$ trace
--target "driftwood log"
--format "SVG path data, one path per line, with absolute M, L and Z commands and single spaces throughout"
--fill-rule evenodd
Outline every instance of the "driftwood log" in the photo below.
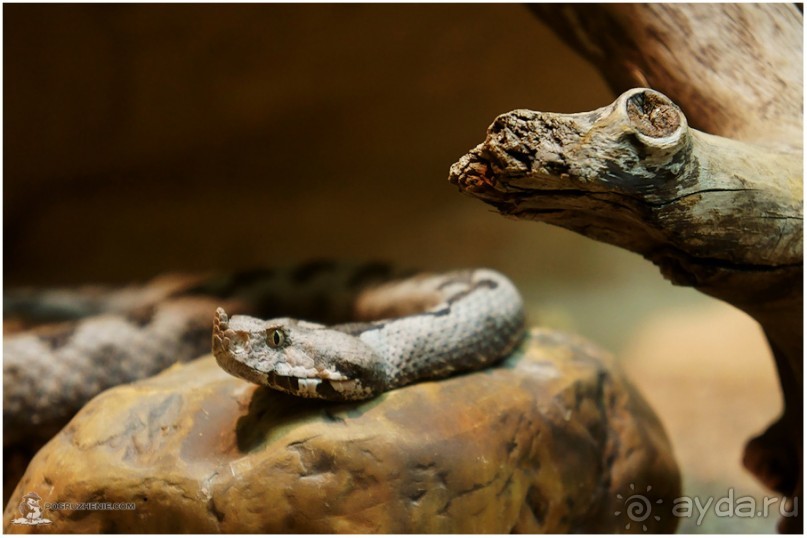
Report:
M 784 394 L 784 412 L 778 421 L 747 444 L 743 464 L 766 485 L 788 497 L 791 503 L 801 503 L 803 443 L 803 339 L 802 52 L 802 14 L 792 5 L 610 4 L 599 6 L 535 6 L 535 11 L 564 39 L 599 67 L 614 90 L 623 94 L 610 106 L 582 114 L 557 114 L 518 110 L 499 116 L 489 128 L 486 140 L 452 167 L 449 181 L 510 217 L 548 222 L 636 252 L 656 264 L 671 282 L 692 287 L 744 310 L 761 324 L 770 342 Z M 801 532 L 801 512 L 798 517 L 781 520 L 780 531 Z

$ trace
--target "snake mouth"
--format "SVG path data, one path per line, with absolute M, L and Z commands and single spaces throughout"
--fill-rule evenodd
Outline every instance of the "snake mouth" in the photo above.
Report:
M 364 386 L 357 380 L 337 380 L 318 378 L 305 378 L 281 375 L 273 372 L 263 374 L 263 380 L 259 383 L 292 395 L 334 401 L 342 401 L 366 399 L 374 395 L 372 391 Z

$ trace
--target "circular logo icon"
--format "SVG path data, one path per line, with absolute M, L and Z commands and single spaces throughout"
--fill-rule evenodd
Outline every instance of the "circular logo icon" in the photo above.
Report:
M 647 495 L 653 488 L 648 485 L 644 493 L 637 493 L 635 485 L 631 482 L 630 487 L 631 493 L 626 497 L 621 494 L 616 495 L 617 499 L 621 501 L 624 508 L 614 512 L 614 516 L 619 516 L 624 513 L 628 520 L 625 527 L 626 530 L 630 530 L 632 524 L 641 525 L 642 531 L 646 531 L 649 529 L 645 523 L 651 516 L 655 521 L 660 521 L 661 517 L 652 513 L 654 504 Z M 659 504 L 664 501 L 658 498 L 654 503 Z

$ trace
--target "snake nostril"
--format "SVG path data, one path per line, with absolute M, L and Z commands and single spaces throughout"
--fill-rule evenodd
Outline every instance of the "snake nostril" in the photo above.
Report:
M 250 337 L 248 331 L 234 331 L 229 329 L 223 333 L 225 334 L 224 342 L 230 346 L 233 352 L 240 353 L 244 352 L 249 346 Z

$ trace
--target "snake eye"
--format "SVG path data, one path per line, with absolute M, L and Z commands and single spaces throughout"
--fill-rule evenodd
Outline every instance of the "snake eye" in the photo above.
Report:
M 282 329 L 276 327 L 274 328 L 270 328 L 266 330 L 266 341 L 270 348 L 278 348 L 282 346 L 286 341 L 286 337 Z

